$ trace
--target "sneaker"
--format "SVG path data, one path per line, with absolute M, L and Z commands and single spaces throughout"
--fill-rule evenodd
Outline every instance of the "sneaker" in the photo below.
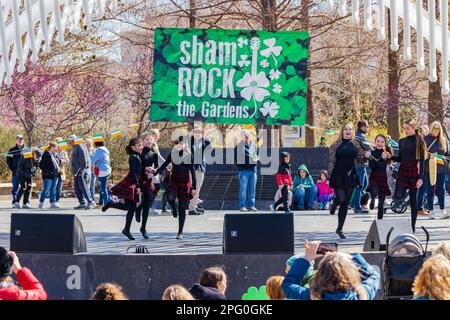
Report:
M 430 212 L 428 210 L 422 209 L 418 211 L 418 215 L 429 215 Z
M 193 210 L 189 210 L 188 215 L 201 215 L 204 214 L 200 212 L 195 209 Z
M 15 204 L 14 202 L 13 208 L 17 209 L 21 209 L 21 205 L 20 204 L 16 202 Z
M 258 211 L 258 209 L 254 207 L 249 208 L 249 211 L 253 211 L 254 212 Z
M 428 216 L 429 219 L 435 219 L 436 217 L 434 211 L 430 211 L 429 215 Z
M 82 209 L 86 209 L 87 206 L 85 204 L 82 204 L 78 205 L 79 206 L 72 208 L 76 210 Z
M 328 203 L 326 203 L 324 207 L 324 210 L 329 210 L 330 208 L 330 204 Z
M 446 219 L 450 217 L 448 213 L 447 213 L 445 209 L 441 209 L 440 212 L 440 219 Z
M 57 203 L 55 202 L 50 204 L 50 209 L 58 209 L 62 207 Z
M 176 239 L 178 240 L 182 240 L 183 238 L 182 234 L 181 233 L 177 235 Z
M 198 206 L 194 209 L 197 211 L 203 213 L 205 212 L 204 208 L 202 208 Z
M 269 207 L 272 213 L 276 213 L 276 210 L 273 204 L 272 203 Z
M 24 209 L 31 209 L 31 205 L 28 203 L 26 204 L 25 204 L 21 207 Z
M 239 211 L 244 212 L 248 212 L 247 208 L 243 207 L 239 209 L 241 210 Z
M 157 215 L 158 214 L 156 210 L 152 208 L 149 209 L 149 214 L 152 215 Z
M 87 207 L 83 209 L 87 210 L 95 209 L 95 202 L 92 202 L 90 203 L 86 206 Z
M 45 209 L 44 203 L 39 203 L 39 204 L 38 208 L 41 209 Z
M 164 214 L 165 214 L 169 213 L 169 211 L 165 209 L 160 212 Z

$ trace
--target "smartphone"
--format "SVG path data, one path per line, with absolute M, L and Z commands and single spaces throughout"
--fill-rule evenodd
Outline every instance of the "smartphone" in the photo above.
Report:
M 338 243 L 334 242 L 335 243 L 320 243 L 317 252 L 317 254 L 323 255 L 324 254 L 327 252 L 336 252 L 338 249 Z

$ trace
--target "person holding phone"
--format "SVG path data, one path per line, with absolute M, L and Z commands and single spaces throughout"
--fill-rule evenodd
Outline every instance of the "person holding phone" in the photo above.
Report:
M 110 200 L 103 206 L 102 211 L 104 212 L 110 208 L 114 208 L 127 211 L 125 227 L 122 232 L 129 240 L 135 240 L 130 231 L 131 224 L 134 216 L 137 205 L 140 201 L 140 177 L 142 169 L 142 162 L 140 157 L 143 147 L 143 143 L 141 139 L 137 138 L 132 138 L 126 148 L 126 151 L 129 156 L 129 173 L 125 178 L 113 187 L 111 189 L 112 194 L 125 201 L 125 203 L 118 202 L 114 203 Z
M 0 247 L 0 300 L 47 300 L 47 294 L 42 285 L 39 281 L 28 268 L 22 267 L 16 253 L 12 251 L 8 252 L 5 248 Z M 11 277 L 12 273 L 15 274 L 19 283 L 19 287 Z
M 305 275 L 310 267 L 311 262 L 315 261 L 317 257 L 317 252 L 320 245 L 320 241 L 314 241 L 310 242 L 305 240 L 305 256 L 294 261 L 293 265 L 283 280 L 282 287 L 287 299 L 306 300 L 373 300 L 379 287 L 380 275 L 372 266 L 368 264 L 360 254 L 356 254 L 350 255 L 345 253 L 333 252 L 326 253 L 321 260 L 318 266 L 317 272 L 309 282 L 309 289 L 302 285 Z

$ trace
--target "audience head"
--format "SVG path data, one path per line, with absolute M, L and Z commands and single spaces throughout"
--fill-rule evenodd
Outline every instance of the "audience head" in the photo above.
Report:
M 156 141 L 157 143 L 160 138 L 160 131 L 158 129 L 154 128 L 155 129 L 150 129 L 149 132 L 150 135 L 153 136 L 155 141 Z
M 450 241 L 445 241 L 447 242 L 443 242 L 438 245 L 433 253 L 433 255 L 437 255 L 440 254 L 444 256 L 450 261 Z
M 55 154 L 58 150 L 58 145 L 57 143 L 52 141 L 53 142 L 50 142 L 48 143 L 49 147 L 49 149 L 48 149 L 51 154 Z
M 322 170 L 320 173 L 319 177 L 321 182 L 322 181 L 328 180 L 328 172 L 327 170 Z
M 281 287 L 284 277 L 280 276 L 271 276 L 266 282 L 266 293 L 270 300 L 281 300 L 285 298 L 284 292 L 283 291 Z
M 24 145 L 24 139 L 23 135 L 19 134 L 17 134 L 16 137 L 16 145 L 19 147 L 23 147 Z
M 221 267 L 210 267 L 203 271 L 199 279 L 199 284 L 205 287 L 212 287 L 218 289 L 220 292 L 225 293 L 227 286 L 227 277 L 224 271 Z
M 105 146 L 105 145 L 104 141 L 96 141 L 95 143 L 94 141 L 95 148 L 97 148 Z
M 450 300 L 450 262 L 445 256 L 438 254 L 426 260 L 414 281 L 412 290 L 416 298 L 425 298 L 439 300 Z
M 325 255 L 320 262 L 316 273 L 310 282 L 311 294 L 311 299 L 316 300 L 321 300 L 325 292 L 344 292 L 353 291 L 357 293 L 359 300 L 367 300 L 367 294 L 361 284 L 361 278 L 358 267 L 352 260 L 352 258 L 349 254 L 338 252 L 330 252 Z
M 165 290 L 162 297 L 162 300 L 195 300 L 188 290 L 181 285 L 172 285 L 165 289 Z
M 13 272 L 13 258 L 4 247 L 0 247 L 0 279 L 2 278 L 9 277 Z
M 85 139 L 85 144 L 88 150 L 94 149 L 93 148 L 94 143 L 92 138 L 87 138 L 89 139 Z
M 98 286 L 95 291 L 92 297 L 92 300 L 129 300 L 123 292 L 121 287 L 115 284 L 111 283 L 103 283 Z
M 247 130 L 245 129 L 241 131 L 242 142 L 243 141 L 245 143 L 249 143 L 251 140 L 250 136 L 250 132 Z
M 290 163 L 290 154 L 287 152 L 282 152 L 280 156 L 282 163 Z
M 139 138 L 132 138 L 129 142 L 126 148 L 126 153 L 128 154 L 132 154 L 130 153 L 135 152 L 139 154 L 142 152 L 143 147 L 143 143 L 141 139 Z
M 363 133 L 367 133 L 368 131 L 368 127 L 369 129 L 367 122 L 364 120 L 359 120 L 357 124 L 358 129 L 362 131 Z

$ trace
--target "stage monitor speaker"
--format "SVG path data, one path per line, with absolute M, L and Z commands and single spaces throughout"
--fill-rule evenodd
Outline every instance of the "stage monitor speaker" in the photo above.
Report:
M 363 251 L 386 251 L 386 237 L 392 226 L 394 228 L 390 238 L 391 242 L 397 235 L 406 233 L 413 234 L 411 223 L 410 219 L 400 218 L 396 218 L 392 219 L 374 220 L 369 230 L 369 232 L 366 238 Z
M 10 244 L 11 250 L 19 252 L 46 253 L 63 253 L 74 254 L 88 251 L 87 250 L 83 228 L 78 218 L 73 214 L 52 214 L 30 213 L 13 213 L 11 216 L 10 239 Z
M 224 219 L 223 244 L 223 254 L 253 253 L 258 254 L 276 254 L 280 253 L 287 254 L 294 254 L 294 218 L 292 214 L 225 214 Z

